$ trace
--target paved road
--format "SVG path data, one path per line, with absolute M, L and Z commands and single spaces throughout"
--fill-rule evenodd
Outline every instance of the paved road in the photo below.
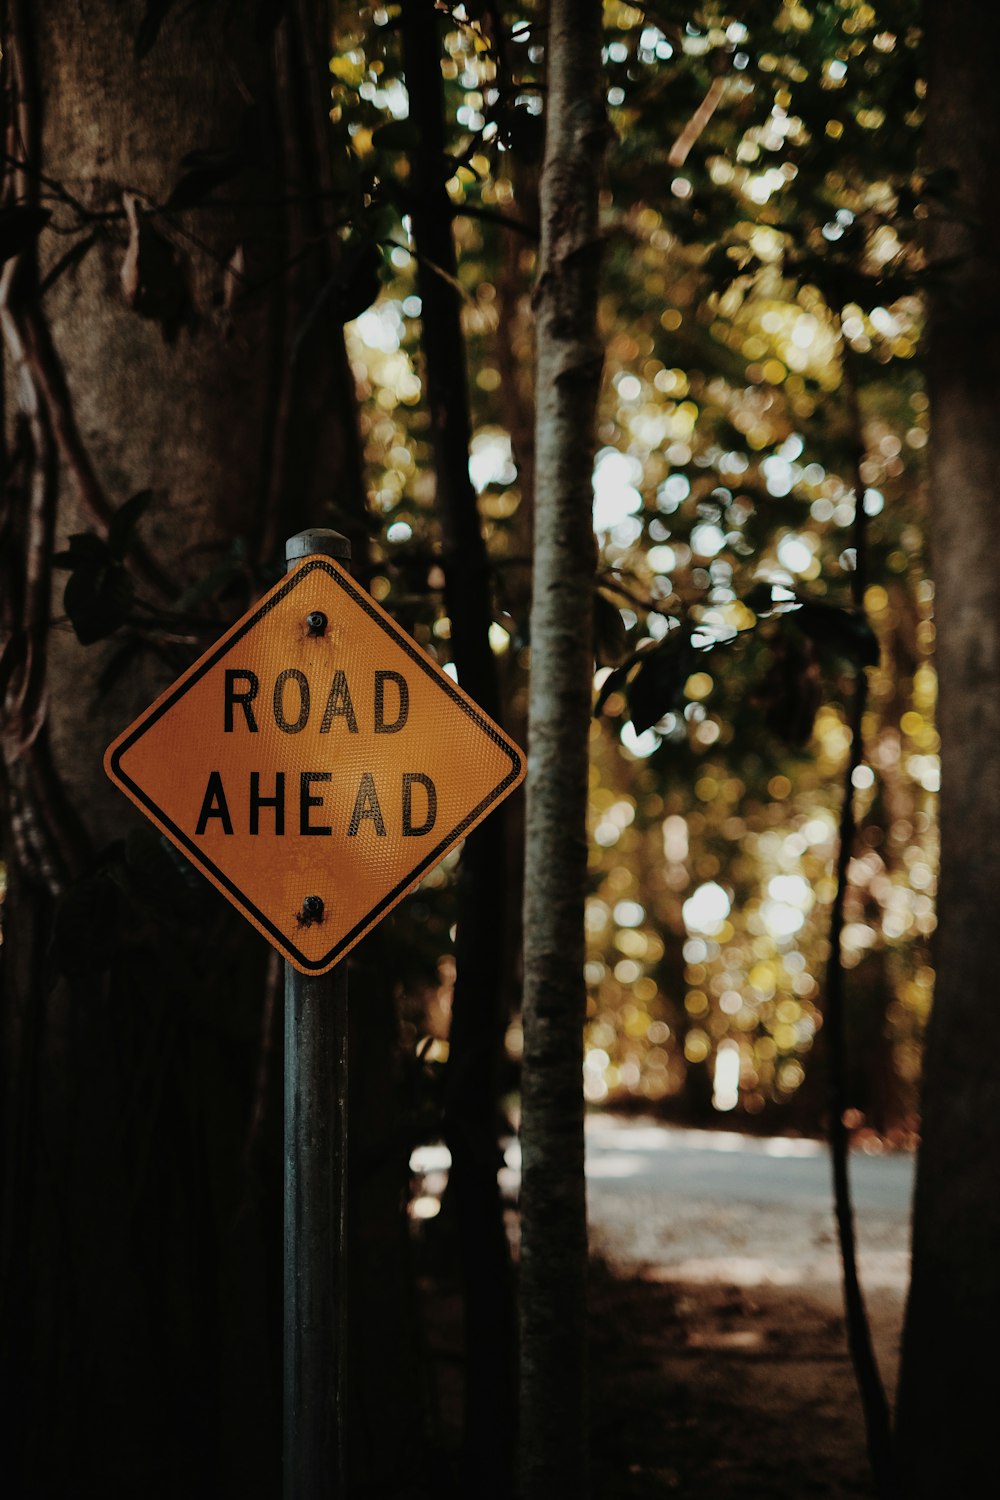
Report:
M 775 1138 L 763 1140 L 729 1133 L 671 1129 L 650 1121 L 632 1121 L 606 1115 L 590 1117 L 587 1129 L 588 1196 L 592 1247 L 614 1269 L 652 1281 L 722 1291 L 742 1287 L 751 1297 L 780 1289 L 822 1315 L 837 1319 L 841 1309 L 841 1274 L 832 1216 L 829 1159 L 823 1144 L 799 1139 Z M 851 1171 L 861 1275 L 878 1355 L 891 1385 L 894 1377 L 909 1268 L 909 1215 L 914 1163 L 910 1154 L 852 1154 Z
M 838 1293 L 841 1279 L 832 1216 L 829 1157 L 824 1144 L 799 1138 L 755 1138 L 731 1132 L 676 1129 L 653 1121 L 595 1113 L 587 1119 L 587 1178 L 592 1247 L 614 1266 L 665 1281 L 722 1282 L 738 1285 L 804 1286 L 814 1293 Z M 908 1274 L 908 1219 L 913 1180 L 913 1157 L 907 1153 L 854 1154 L 850 1165 L 863 1283 L 875 1302 L 885 1292 L 882 1314 L 897 1321 Z M 442 1146 L 416 1152 L 432 1195 L 443 1187 L 448 1158 Z M 501 1181 L 512 1198 L 518 1186 L 519 1150 L 516 1140 L 508 1149 Z
M 649 1268 L 661 1279 L 729 1279 L 746 1284 L 837 1283 L 841 1280 L 834 1242 L 829 1156 L 824 1144 L 802 1138 L 757 1138 L 730 1132 L 671 1128 L 652 1120 L 594 1113 L 587 1118 L 587 1175 L 591 1237 L 595 1250 L 624 1269 Z M 908 1223 L 915 1162 L 908 1153 L 869 1154 L 852 1152 L 851 1182 L 862 1265 L 869 1285 L 903 1292 L 908 1270 Z M 425 1211 L 434 1214 L 450 1160 L 444 1146 L 420 1147 L 413 1155 L 413 1169 L 425 1173 Z M 510 1143 L 500 1181 L 511 1200 L 517 1195 L 520 1159 L 517 1141 Z
M 814 1141 L 784 1138 L 759 1139 L 731 1133 L 673 1129 L 650 1121 L 633 1121 L 605 1115 L 590 1117 L 587 1130 L 588 1197 L 594 1246 L 613 1262 L 659 1268 L 659 1279 L 698 1280 L 727 1279 L 742 1284 L 838 1283 L 841 1278 L 835 1248 L 827 1148 Z M 913 1178 L 913 1158 L 905 1153 L 873 1155 L 857 1152 L 852 1155 L 851 1178 L 863 1272 L 869 1287 L 903 1292 L 908 1268 L 908 1220 Z
M 587 1173 L 594 1205 L 604 1202 L 606 1185 L 614 1184 L 613 1192 L 662 1192 L 762 1206 L 795 1202 L 824 1210 L 830 1203 L 830 1171 L 827 1147 L 813 1140 L 781 1137 L 763 1139 L 735 1133 L 671 1128 L 649 1121 L 594 1115 L 587 1120 Z M 912 1191 L 913 1158 L 905 1153 L 870 1154 L 855 1151 L 851 1163 L 852 1194 L 859 1210 L 869 1209 L 906 1219 Z

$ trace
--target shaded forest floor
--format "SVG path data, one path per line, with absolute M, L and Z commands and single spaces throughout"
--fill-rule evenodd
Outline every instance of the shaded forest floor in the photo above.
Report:
M 873 1495 L 865 1456 L 863 1428 L 840 1317 L 805 1293 L 765 1287 L 745 1288 L 722 1284 L 664 1285 L 643 1277 L 618 1278 L 598 1264 L 592 1277 L 592 1424 L 594 1495 L 609 1500 L 641 1500 L 666 1494 L 714 1498 L 759 1497 L 763 1500 L 853 1499 Z
M 664 1495 L 735 1500 L 874 1500 L 865 1453 L 863 1427 L 840 1316 L 825 1299 L 786 1289 L 658 1282 L 646 1275 L 617 1275 L 602 1261 L 593 1262 L 591 1276 L 591 1439 L 594 1500 L 649 1500 Z M 459 1442 L 461 1367 L 460 1306 L 457 1291 L 446 1282 L 424 1282 L 424 1295 L 434 1312 L 428 1330 L 443 1445 L 455 1455 Z

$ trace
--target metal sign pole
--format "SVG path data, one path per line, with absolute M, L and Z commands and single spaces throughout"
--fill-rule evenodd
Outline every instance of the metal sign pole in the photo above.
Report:
M 345 1392 L 347 1323 L 346 1284 L 346 1169 L 347 1165 L 348 985 L 345 961 L 320 977 L 302 974 L 285 961 L 284 1144 L 284 1500 L 332 1500 L 345 1494 L 344 1472 Z M 349 540 L 333 530 L 302 531 L 285 543 L 288 570 L 308 556 L 323 555 L 348 563 L 351 553 Z M 308 916 L 322 920 L 324 895 L 319 889 L 303 905 Z M 305 621 L 310 634 L 322 635 L 326 617 L 316 613 Z

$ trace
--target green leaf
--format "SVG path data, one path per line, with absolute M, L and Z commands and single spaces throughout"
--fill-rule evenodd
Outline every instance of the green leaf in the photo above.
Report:
M 596 591 L 594 597 L 594 612 L 593 621 L 595 658 L 599 664 L 613 666 L 620 664 L 628 653 L 628 635 L 621 612 L 615 603 L 602 592 Z
M 641 660 L 639 669 L 626 688 L 633 727 L 638 735 L 650 728 L 668 713 L 682 710 L 684 699 L 684 686 L 693 669 L 696 654 L 691 642 L 691 626 L 687 624 L 667 636 Z
M 759 582 L 754 584 L 744 597 L 743 603 L 757 616 L 770 613 L 774 606 L 771 583 Z
M 154 499 L 154 492 L 150 489 L 144 489 L 131 497 L 122 504 L 111 519 L 108 535 L 108 548 L 113 557 L 120 560 L 125 556 L 131 544 L 136 525 Z
M 878 666 L 880 658 L 880 649 L 877 637 L 864 614 L 858 611 L 809 600 L 802 603 L 798 609 L 791 610 L 787 617 L 807 636 L 819 646 L 832 650 L 858 667 Z
M 360 316 L 377 298 L 381 289 L 381 274 L 383 258 L 377 246 L 369 243 L 363 247 L 342 270 L 337 292 L 337 314 L 341 321 L 346 323 Z
M 53 564 L 58 568 L 72 570 L 86 566 L 101 567 L 111 560 L 111 554 L 107 543 L 94 532 L 86 532 L 70 535 L 68 550 L 54 555 Z
M 186 154 L 181 163 L 187 170 L 176 183 L 165 206 L 169 209 L 181 209 L 194 206 L 202 202 L 214 189 L 233 177 L 243 168 L 244 160 L 241 152 L 229 149 L 215 150 L 194 150 Z
M 134 586 L 130 575 L 120 562 L 112 562 L 102 565 L 88 564 L 75 568 L 68 580 L 64 594 L 64 607 L 80 643 L 86 646 L 109 636 L 126 621 L 134 595 Z
M 790 636 L 773 641 L 771 665 L 751 701 L 762 714 L 766 727 L 787 745 L 802 748 L 812 735 L 815 718 L 823 699 L 822 679 L 812 644 Z
M 545 125 L 543 116 L 532 112 L 524 105 L 499 110 L 496 116 L 501 144 L 521 160 L 527 163 L 536 163 L 541 161 L 544 148 Z
M 176 247 L 156 229 L 134 194 L 124 193 L 123 200 L 129 225 L 129 240 L 121 270 L 121 283 L 125 302 L 141 316 L 158 322 L 168 343 L 173 343 L 182 327 L 193 327 L 197 318 L 188 283 L 187 266 Z
M 304 317 L 296 335 L 292 351 L 292 362 L 297 361 L 306 340 L 326 309 L 343 324 L 360 316 L 376 299 L 381 289 L 382 255 L 377 245 L 366 237 L 359 237 L 347 250 L 341 264 L 320 290 Z

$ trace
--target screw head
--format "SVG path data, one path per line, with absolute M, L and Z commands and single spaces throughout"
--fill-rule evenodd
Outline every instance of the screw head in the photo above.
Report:
M 328 624 L 328 620 L 326 614 L 321 611 L 317 610 L 309 613 L 306 618 L 306 624 L 309 635 L 315 637 L 324 635 Z
M 307 896 L 303 903 L 303 913 L 306 918 L 311 921 L 320 921 L 324 913 L 324 902 L 321 897 L 314 895 Z

